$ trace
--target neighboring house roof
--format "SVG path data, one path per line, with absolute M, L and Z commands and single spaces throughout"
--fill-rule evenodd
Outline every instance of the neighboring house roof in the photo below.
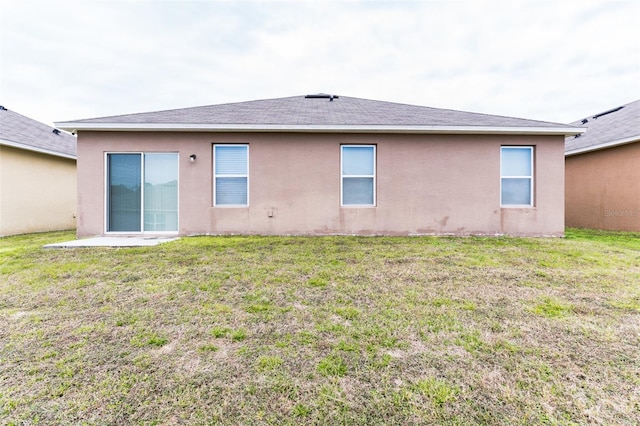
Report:
M 555 134 L 572 135 L 579 133 L 583 130 L 563 124 L 403 104 L 332 95 L 318 94 L 206 106 L 69 121 L 55 123 L 61 128 L 72 131 L 83 130 L 134 130 L 227 131 L 266 131 L 311 132 L 459 133 Z
M 567 138 L 565 142 L 565 155 L 568 156 L 607 148 L 624 144 L 640 141 L 640 99 L 632 102 L 585 118 L 569 124 L 573 126 L 582 126 L 587 128 L 585 133 Z
M 0 145 L 4 145 L 31 151 L 72 159 L 76 159 L 76 138 L 69 134 L 53 128 L 45 124 L 29 118 L 0 106 Z

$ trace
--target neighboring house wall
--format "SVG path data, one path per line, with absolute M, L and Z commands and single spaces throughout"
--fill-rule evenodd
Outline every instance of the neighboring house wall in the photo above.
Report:
M 640 231 L 640 141 L 633 143 L 566 157 L 566 224 L 571 227 L 590 228 L 607 230 Z
M 83 131 L 78 138 L 78 191 L 80 195 L 77 232 L 79 237 L 105 234 L 105 152 L 179 152 L 179 234 L 354 234 L 377 235 L 438 234 L 497 234 L 562 236 L 564 231 L 564 136 L 360 134 L 320 133 L 243 133 L 105 132 Z M 249 207 L 213 207 L 213 144 L 249 143 Z M 340 146 L 345 144 L 376 144 L 376 207 L 340 207 Z M 500 147 L 506 145 L 535 146 L 534 208 L 500 208 Z M 191 154 L 197 154 L 196 162 L 188 161 Z
M 1 145 L 0 150 L 0 236 L 57 230 L 66 230 L 75 228 L 76 194 L 76 160 L 43 154 Z

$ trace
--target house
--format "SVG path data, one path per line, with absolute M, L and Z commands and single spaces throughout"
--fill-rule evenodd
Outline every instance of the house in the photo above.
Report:
M 565 144 L 566 190 L 566 226 L 607 230 L 640 231 L 640 100 L 635 101 L 576 121 L 571 125 L 587 127 L 583 134 L 567 137 Z
M 58 230 L 66 230 L 75 228 L 76 197 L 76 137 L 0 106 L 0 236 Z
M 132 234 L 155 235 L 225 234 L 314 235 L 343 234 L 374 235 L 497 235 L 562 236 L 564 231 L 564 137 L 579 133 L 583 129 L 561 124 L 332 95 L 316 94 L 61 122 L 56 125 L 78 134 L 78 236 Z

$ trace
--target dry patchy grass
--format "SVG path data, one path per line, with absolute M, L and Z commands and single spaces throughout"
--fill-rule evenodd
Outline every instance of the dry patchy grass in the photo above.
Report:
M 493 424 L 636 424 L 640 422 L 640 248 L 638 235 L 570 230 L 566 239 L 468 238 L 248 237 L 192 237 L 152 248 L 43 250 L 41 244 L 73 238 L 67 232 L 0 238 L 0 423 L 7 424 Z

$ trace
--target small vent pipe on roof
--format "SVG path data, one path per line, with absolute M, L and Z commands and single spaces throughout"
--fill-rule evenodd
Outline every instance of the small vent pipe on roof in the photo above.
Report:
M 593 116 L 594 119 L 598 119 L 598 118 L 611 113 L 616 112 L 624 108 L 624 106 L 621 106 L 616 108 L 597 114 Z
M 329 101 L 333 101 L 335 99 L 339 99 L 338 95 L 320 93 L 318 94 L 311 94 L 305 95 L 306 100 L 307 99 L 329 99 Z

